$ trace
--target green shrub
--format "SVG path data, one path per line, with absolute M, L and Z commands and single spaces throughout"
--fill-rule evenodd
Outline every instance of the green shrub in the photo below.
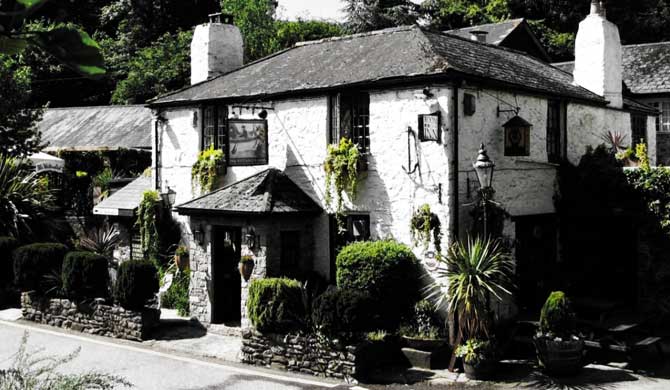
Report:
M 312 321 L 319 332 L 329 336 L 334 336 L 345 334 L 367 332 L 376 330 L 383 325 L 377 315 L 375 310 L 376 302 L 366 293 L 354 290 L 346 290 L 330 289 L 321 295 L 315 300 L 312 315 Z
M 143 309 L 149 299 L 154 298 L 159 289 L 158 272 L 154 264 L 150 261 L 146 260 L 140 261 L 129 261 L 122 263 L 119 267 L 114 292 L 114 297 L 117 303 L 127 309 L 134 310 L 139 310 Z
M 22 291 L 26 291 L 35 290 L 41 293 L 45 291 L 44 281 L 46 276 L 55 273 L 60 273 L 62 266 L 63 259 L 68 250 L 65 245 L 54 243 L 36 243 L 17 248 L 13 253 L 15 282 Z
M 108 262 L 106 258 L 100 255 L 90 252 L 77 251 L 66 254 L 63 264 L 62 273 L 63 288 L 67 297 L 76 300 L 80 300 L 90 298 L 107 298 L 109 295 L 109 279 Z
M 254 327 L 261 332 L 286 332 L 300 329 L 304 319 L 304 307 L 302 301 L 301 284 L 297 281 L 284 278 L 255 279 L 250 283 L 247 305 L 248 315 Z
M 372 242 L 362 242 L 354 243 L 343 248 L 337 257 L 336 262 L 337 270 L 336 275 L 338 288 L 344 290 L 355 290 L 368 293 L 375 302 L 375 307 L 384 325 L 384 329 L 394 330 L 399 324 L 401 319 L 410 313 L 419 296 L 419 285 L 417 260 L 409 247 L 391 240 Z
M 187 316 L 190 314 L 189 297 L 190 271 L 187 269 L 175 276 L 170 287 L 161 298 L 161 307 L 169 309 L 176 309 L 180 316 Z
M 541 310 L 540 321 L 540 331 L 544 334 L 548 334 L 568 336 L 575 334 L 576 328 L 576 317 L 571 305 L 570 301 L 563 292 L 558 291 L 551 293 Z
M 18 245 L 17 240 L 11 237 L 0 237 L 0 288 L 4 287 L 13 282 L 13 263 L 11 255 L 13 251 Z

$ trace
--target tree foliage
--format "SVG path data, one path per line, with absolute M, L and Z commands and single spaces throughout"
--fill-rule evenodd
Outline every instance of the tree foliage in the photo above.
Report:
M 349 31 L 355 33 L 370 31 L 392 27 L 415 24 L 420 16 L 418 5 L 409 0 L 346 0 L 344 9 L 346 14 L 346 26 Z
M 275 25 L 274 21 L 273 8 L 268 0 L 221 0 L 221 7 L 224 12 L 234 15 L 235 19 L 235 23 L 241 30 L 245 46 L 245 61 L 252 61 L 266 56 L 276 50 L 275 37 Z

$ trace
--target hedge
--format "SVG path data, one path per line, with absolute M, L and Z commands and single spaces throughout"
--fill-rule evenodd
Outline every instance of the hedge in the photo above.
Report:
M 268 278 L 254 280 L 250 283 L 247 304 L 248 315 L 253 326 L 261 332 L 275 332 L 279 333 L 297 330 L 301 329 L 304 322 L 305 313 L 302 298 L 301 284 L 295 280 L 283 278 Z
M 338 288 L 342 290 L 355 290 L 368 293 L 375 302 L 376 312 L 381 318 L 385 329 L 391 330 L 396 328 L 404 317 L 410 314 L 419 296 L 419 284 L 418 263 L 410 248 L 393 240 L 371 242 L 357 242 L 344 247 L 338 255 L 336 261 L 336 276 Z
M 158 272 L 156 267 L 151 261 L 145 260 L 140 261 L 127 261 L 122 263 L 119 267 L 114 292 L 114 297 L 117 303 L 126 309 L 135 310 L 141 310 L 150 299 L 154 298 L 159 289 Z
M 13 268 L 12 253 L 14 249 L 18 246 L 17 240 L 11 237 L 0 237 L 0 288 L 4 287 L 13 282 Z
M 366 293 L 353 290 L 347 290 L 329 289 L 315 300 L 313 307 L 312 320 L 317 330 L 325 335 L 332 336 L 337 336 L 343 334 L 366 332 L 373 331 L 379 329 L 383 326 L 379 318 L 375 313 L 376 302 Z
M 44 281 L 46 276 L 54 274 L 60 275 L 63 259 L 68 250 L 65 245 L 54 243 L 37 243 L 19 247 L 13 252 L 14 266 L 14 275 L 16 285 L 23 291 L 35 290 L 39 292 L 45 292 L 46 288 Z
M 106 258 L 100 255 L 90 252 L 75 251 L 67 254 L 63 263 L 62 273 L 63 289 L 67 297 L 76 300 L 80 300 L 90 298 L 105 298 L 109 297 L 109 278 L 108 263 Z

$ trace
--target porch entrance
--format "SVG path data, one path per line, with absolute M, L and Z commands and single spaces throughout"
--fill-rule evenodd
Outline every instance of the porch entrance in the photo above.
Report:
M 241 317 L 241 277 L 239 273 L 238 266 L 241 256 L 241 228 L 233 227 L 213 226 L 212 231 L 212 253 L 211 276 L 212 280 L 211 305 L 211 323 L 216 324 L 224 324 L 230 326 L 239 326 Z

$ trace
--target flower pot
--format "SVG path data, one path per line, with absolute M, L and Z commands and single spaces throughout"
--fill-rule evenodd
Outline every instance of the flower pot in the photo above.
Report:
M 180 271 L 184 271 L 185 269 L 189 268 L 190 264 L 188 255 L 175 255 L 174 258 L 175 264 Z
M 245 281 L 249 281 L 250 278 L 252 274 L 255 264 L 253 260 L 248 260 L 239 263 L 239 268 L 240 274 Z
M 492 376 L 496 369 L 497 362 L 491 359 L 487 359 L 473 363 L 463 362 L 464 370 L 465 374 L 468 379 L 477 380 L 484 380 L 488 379 Z
M 437 351 L 444 348 L 447 344 L 447 339 L 431 339 L 417 338 L 405 336 L 402 336 L 402 344 L 404 347 L 418 350 L 422 351 L 431 352 Z
M 583 365 L 583 359 L 584 343 L 582 339 L 563 340 L 542 336 L 535 336 L 534 342 L 537 352 L 539 362 L 546 373 L 559 376 L 572 375 L 577 374 Z

